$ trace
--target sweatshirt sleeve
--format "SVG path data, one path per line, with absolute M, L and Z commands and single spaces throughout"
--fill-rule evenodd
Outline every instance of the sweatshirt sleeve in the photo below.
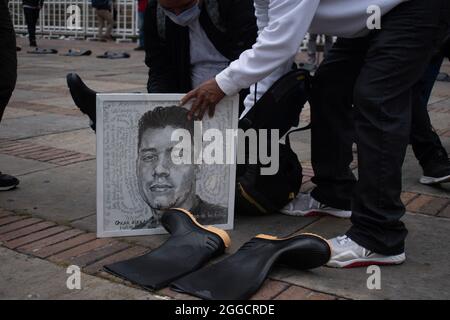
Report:
M 225 94 L 230 95 L 237 94 L 242 88 L 247 88 L 266 77 L 295 55 L 312 21 L 320 1 L 321 0 L 269 0 L 269 5 L 268 10 L 260 7 L 262 3 L 255 0 L 255 10 L 257 17 L 259 27 L 266 21 L 266 27 L 260 31 L 256 42 L 251 49 L 244 51 L 238 59 L 231 63 L 229 67 L 224 70 L 216 76 L 216 80 L 219 86 Z

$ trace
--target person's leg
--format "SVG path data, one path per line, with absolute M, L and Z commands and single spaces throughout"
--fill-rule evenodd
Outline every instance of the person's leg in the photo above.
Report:
M 443 56 L 439 55 L 435 55 L 432 59 L 424 75 L 414 87 L 413 91 L 412 110 L 412 117 L 411 136 L 410 141 L 415 155 L 421 166 L 424 167 L 429 161 L 433 159 L 436 154 L 442 151 L 446 153 L 443 147 L 439 137 L 433 129 L 428 112 L 427 107 L 428 103 L 436 78 L 439 73 L 443 60 Z
M 106 10 L 102 10 L 96 9 L 96 13 L 98 24 L 98 31 L 97 35 L 99 39 L 103 38 L 103 29 L 105 21 L 104 17 L 103 16 L 103 11 L 105 11 Z
M 308 63 L 313 64 L 317 63 L 316 62 L 317 46 L 317 39 L 318 35 L 316 34 L 310 34 L 309 37 L 307 52 L 308 56 Z
M 324 57 L 326 56 L 332 47 L 333 45 L 333 36 L 325 35 L 325 39 L 324 52 Z
M 14 30 L 9 13 L 9 11 L 4 0 L 0 0 L 0 41 L 2 48 L 0 51 L 0 68 L 1 72 L 0 81 L 0 121 L 1 121 L 4 111 L 14 90 L 17 77 L 17 63 L 16 42 Z
M 311 144 L 312 164 L 315 175 L 312 181 L 318 186 L 309 194 L 300 194 L 280 212 L 285 214 L 299 216 L 308 216 L 318 214 L 327 214 L 347 219 L 351 214 L 351 195 L 356 180 L 349 166 L 353 159 L 352 146 L 354 139 L 352 100 L 353 88 L 367 50 L 367 39 L 344 39 L 340 38 L 320 66 L 314 76 L 310 101 L 311 107 Z
M 351 195 L 356 180 L 349 166 L 353 159 L 352 146 L 354 140 L 352 100 L 353 88 L 367 50 L 367 41 L 363 39 L 344 39 L 340 38 L 336 43 L 318 69 L 314 77 L 311 104 L 311 119 L 312 123 L 311 140 L 312 164 L 316 176 L 311 181 L 318 186 L 311 193 L 314 199 L 329 206 L 345 210 L 351 210 Z
M 0 81 L 0 121 L 1 121 L 4 111 L 10 99 L 16 83 L 17 75 L 17 65 L 16 42 L 15 33 L 7 5 L 5 0 L 0 0 L 0 40 L 1 46 L 0 55 L 0 68 L 1 72 Z M 0 190 L 9 190 L 17 186 L 19 182 L 16 178 L 2 173 L 0 171 Z
M 39 19 L 40 11 L 39 9 L 32 9 L 32 30 L 34 42 L 36 43 L 36 30 L 37 24 Z
M 144 26 L 145 12 L 140 12 L 138 13 L 139 25 L 139 47 L 144 48 L 145 44 L 144 43 L 145 39 L 144 34 Z
M 113 38 L 112 37 L 112 32 L 114 24 L 113 15 L 110 11 L 106 10 L 105 9 L 105 13 L 104 17 L 106 21 L 107 24 L 106 27 L 105 37 L 109 39 Z
M 25 7 L 23 8 L 25 20 L 27 26 L 29 41 L 30 46 L 35 46 L 36 43 L 35 38 L 35 28 L 33 16 L 33 10 L 34 9 Z
M 374 31 L 370 36 L 369 50 L 354 89 L 355 125 L 358 149 L 359 171 L 359 178 L 352 197 L 352 226 L 346 235 L 352 240 L 366 249 L 384 255 L 398 255 L 404 253 L 404 243 L 407 233 L 405 226 L 400 220 L 406 210 L 400 198 L 401 190 L 401 170 L 405 155 L 410 133 L 412 88 L 424 73 L 431 56 L 431 50 L 436 44 L 436 35 L 439 29 L 441 13 L 446 0 L 412 0 L 399 5 L 383 17 L 381 30 Z

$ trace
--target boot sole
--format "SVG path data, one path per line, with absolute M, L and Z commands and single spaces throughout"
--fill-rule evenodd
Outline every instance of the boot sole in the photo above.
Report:
M 420 179 L 420 183 L 426 185 L 430 185 L 444 183 L 450 182 L 450 175 L 447 176 L 439 178 L 423 176 Z
M 373 265 L 385 266 L 392 265 L 399 265 L 404 263 L 407 257 L 403 254 L 398 256 L 390 257 L 375 259 L 354 259 L 346 262 L 342 262 L 330 260 L 326 266 L 332 268 L 340 268 L 347 269 L 363 267 L 367 267 Z
M 321 216 L 325 216 L 327 215 L 339 218 L 347 219 L 351 217 L 352 214 L 351 211 L 338 211 L 322 210 L 318 209 L 316 210 L 304 212 L 302 211 L 296 211 L 292 212 L 286 211 L 281 211 L 283 214 L 291 216 L 308 217 Z

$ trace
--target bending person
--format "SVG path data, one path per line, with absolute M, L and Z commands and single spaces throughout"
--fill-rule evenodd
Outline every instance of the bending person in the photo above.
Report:
M 312 124 L 312 163 L 316 175 L 313 181 L 317 186 L 309 195 L 300 195 L 296 202 L 300 204 L 301 214 L 306 215 L 319 211 L 334 214 L 351 214 L 352 226 L 344 235 L 331 240 L 332 257 L 328 265 L 334 267 L 353 267 L 377 264 L 401 264 L 406 258 L 404 249 L 407 230 L 401 219 L 406 211 L 400 198 L 402 187 L 401 170 L 410 136 L 412 106 L 411 101 L 413 87 L 425 72 L 431 58 L 433 45 L 438 42 L 440 28 L 447 27 L 450 19 L 450 2 L 446 0 L 412 0 L 408 1 L 398 0 L 255 0 L 259 31 L 258 39 L 252 49 L 246 51 L 226 69 L 186 95 L 182 102 L 194 101 L 188 117 L 202 118 L 207 111 L 212 117 L 216 104 L 226 95 L 234 95 L 240 90 L 258 82 L 258 88 L 267 88 L 287 71 L 308 29 L 313 33 L 337 35 L 339 37 L 315 75 L 311 102 Z M 359 180 L 355 179 L 349 167 L 352 160 L 353 125 L 356 130 L 356 141 L 358 146 Z M 377 5 L 381 13 L 381 29 L 368 29 L 368 19 L 367 8 Z

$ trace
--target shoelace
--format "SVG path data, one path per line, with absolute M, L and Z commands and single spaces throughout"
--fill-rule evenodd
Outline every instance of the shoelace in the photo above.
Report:
M 354 241 L 347 236 L 345 235 L 343 236 L 338 236 L 337 238 L 337 242 L 341 245 L 345 245 Z M 362 251 L 362 255 L 366 257 L 370 257 L 371 256 L 373 252 L 364 248 L 361 247 Z
M 349 243 L 353 241 L 348 237 L 345 235 L 343 236 L 339 236 L 337 237 L 337 241 L 340 245 L 344 245 Z

